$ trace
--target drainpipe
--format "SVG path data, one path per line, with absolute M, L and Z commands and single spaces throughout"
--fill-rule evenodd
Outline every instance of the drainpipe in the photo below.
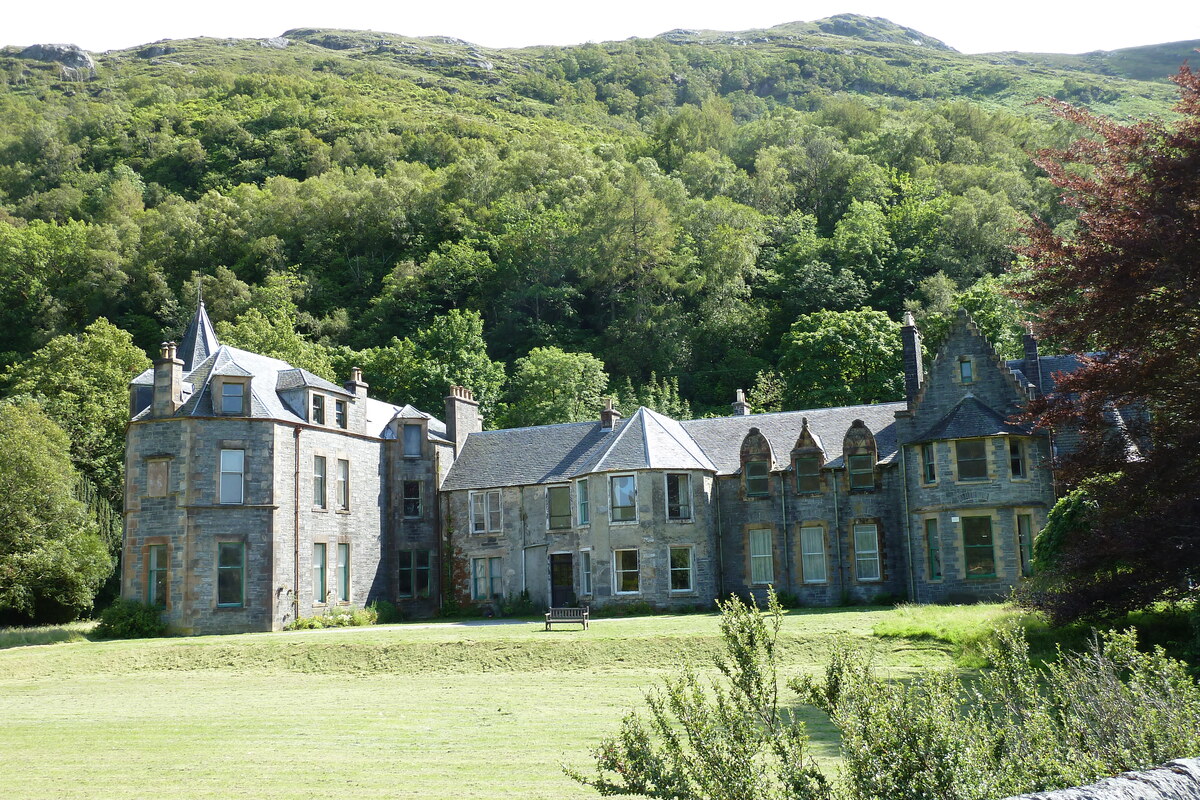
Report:
M 915 575 L 913 559 L 911 520 L 909 501 L 909 487 L 906 476 L 906 459 L 908 447 L 902 444 L 899 449 L 900 465 L 900 479 L 902 483 L 904 516 L 902 531 L 905 539 L 907 558 L 907 566 L 909 589 L 909 598 L 910 602 L 916 602 L 915 589 Z
M 781 472 L 780 477 L 781 490 L 780 492 L 782 512 L 783 539 L 785 562 L 785 573 L 787 580 L 788 590 L 790 591 L 794 583 L 792 575 L 790 554 L 789 537 L 789 531 L 787 519 L 787 487 L 786 474 Z
M 300 572 L 299 556 L 300 552 L 300 476 L 301 472 L 300 455 L 300 448 L 301 426 L 297 425 L 293 428 L 294 438 L 294 548 L 293 603 L 293 623 L 299 618 L 299 594 Z
M 715 500 L 715 510 L 717 525 L 716 537 L 717 573 L 717 592 L 718 598 L 724 598 L 724 573 L 723 544 L 723 530 L 720 503 L 719 474 L 713 473 L 713 493 Z
M 834 534 L 839 590 L 839 597 L 845 593 L 844 576 L 844 569 L 841 546 L 841 536 L 839 494 L 840 489 L 836 470 L 830 470 L 834 504 Z

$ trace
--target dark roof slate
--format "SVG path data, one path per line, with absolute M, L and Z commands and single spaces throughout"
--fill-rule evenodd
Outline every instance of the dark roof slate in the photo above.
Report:
M 913 443 L 941 440 L 971 438 L 1006 435 L 1029 435 L 1029 428 L 1008 423 L 1004 415 L 997 412 L 969 393 L 955 407 L 923 434 L 914 438 Z
M 757 427 L 770 442 L 775 459 L 774 469 L 789 468 L 790 454 L 803 427 L 803 421 L 807 416 L 810 431 L 823 446 L 826 467 L 837 468 L 842 466 L 842 444 L 846 433 L 855 419 L 861 419 L 875 436 L 879 462 L 888 464 L 895 457 L 897 442 L 894 421 L 896 412 L 907 408 L 904 402 L 886 403 L 693 420 L 680 423 L 701 447 L 717 468 L 718 474 L 734 474 L 740 470 L 740 445 L 751 427 Z
M 203 301 L 201 300 L 193 317 L 189 324 L 177 349 L 177 357 L 183 361 L 183 368 L 185 373 L 193 370 L 202 362 L 215 353 L 219 346 L 215 331 L 207 314 Z
M 351 394 L 344 388 L 301 368 L 291 368 L 279 371 L 275 390 L 281 392 L 305 388 L 317 388 L 327 392 L 348 396 Z

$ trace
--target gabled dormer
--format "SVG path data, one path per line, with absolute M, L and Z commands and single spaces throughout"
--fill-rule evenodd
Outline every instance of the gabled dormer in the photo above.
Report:
M 877 486 L 878 476 L 877 472 L 878 452 L 875 436 L 862 419 L 855 419 L 847 431 L 843 441 L 843 455 L 846 466 L 848 486 L 851 491 L 873 491 Z
M 821 470 L 826 460 L 826 455 L 820 439 L 809 428 L 808 417 L 803 417 L 802 428 L 791 454 L 791 462 L 795 477 L 796 491 L 800 493 L 817 493 L 823 489 Z
M 757 427 L 751 427 L 741 443 L 739 454 L 742 477 L 743 493 L 745 497 L 765 497 L 770 495 L 770 473 L 774 467 L 774 457 L 770 442 Z

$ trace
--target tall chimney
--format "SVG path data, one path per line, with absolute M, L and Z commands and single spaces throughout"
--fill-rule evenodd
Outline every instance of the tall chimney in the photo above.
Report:
M 735 401 L 731 405 L 733 412 L 733 416 L 746 416 L 751 415 L 751 407 L 746 401 L 743 389 L 736 389 Z
M 606 399 L 604 408 L 601 412 L 601 430 L 608 431 L 612 430 L 617 420 L 621 419 L 621 414 L 613 408 L 613 399 L 610 397 Z
M 921 338 L 911 312 L 905 312 L 901 334 L 903 350 L 903 364 L 906 400 L 911 407 L 921 389 L 923 381 L 923 369 L 921 347 Z
M 152 416 L 157 417 L 167 417 L 173 415 L 182 404 L 182 376 L 183 362 L 177 356 L 177 347 L 175 342 L 163 342 L 160 347 L 160 358 L 154 361 L 154 383 L 152 407 Z
M 450 394 L 445 397 L 445 420 L 448 438 L 454 443 L 454 454 L 456 458 L 460 454 L 469 434 L 480 432 L 483 428 L 478 402 L 474 400 L 472 392 L 465 387 L 453 384 L 450 388 Z
M 1041 370 L 1039 354 L 1038 342 L 1033 333 L 1031 327 L 1027 327 L 1023 340 L 1024 361 L 1023 366 L 1023 371 L 1027 380 L 1034 388 L 1036 392 L 1035 397 L 1043 393 Z

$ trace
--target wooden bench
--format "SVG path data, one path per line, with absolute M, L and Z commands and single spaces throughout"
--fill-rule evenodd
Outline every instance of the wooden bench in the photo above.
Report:
M 563 624 L 568 623 L 581 624 L 585 631 L 589 626 L 589 608 L 585 606 L 580 608 L 549 608 L 545 615 L 545 630 L 551 630 L 554 623 Z

